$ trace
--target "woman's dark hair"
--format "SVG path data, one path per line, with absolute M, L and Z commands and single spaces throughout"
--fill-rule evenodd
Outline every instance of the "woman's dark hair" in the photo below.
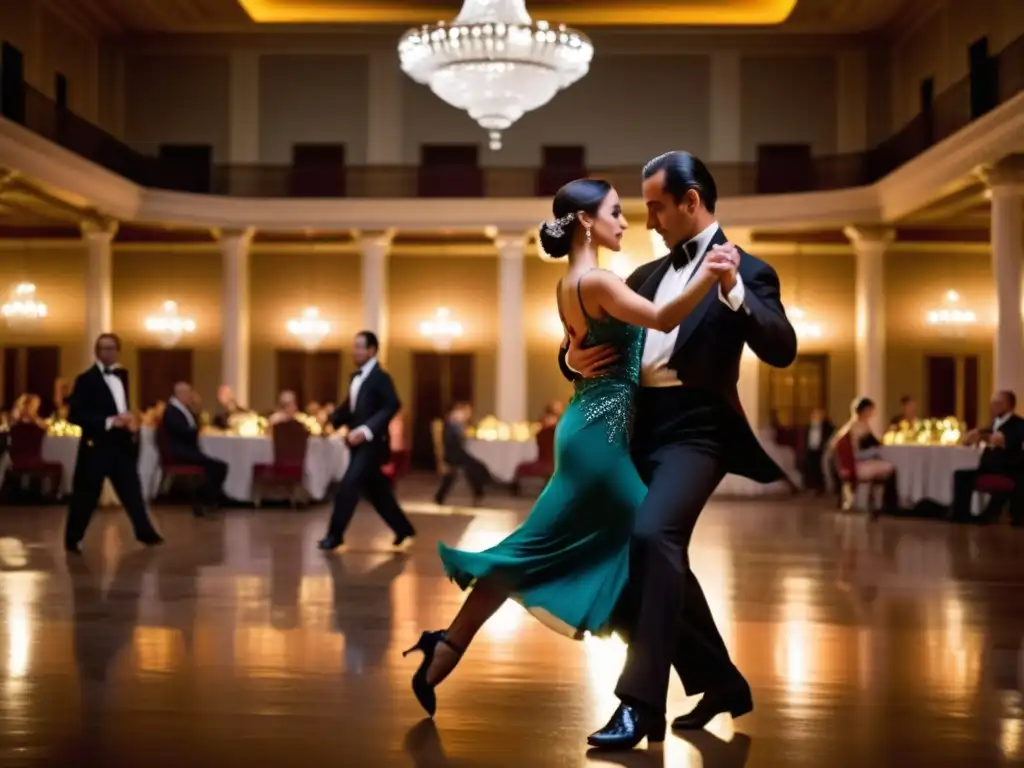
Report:
M 853 410 L 855 414 L 859 415 L 870 408 L 875 407 L 875 402 L 871 399 L 867 397 L 862 397 L 855 400 L 853 404 Z
M 552 206 L 554 221 L 544 222 L 539 229 L 539 242 L 545 253 L 552 258 L 561 258 L 567 256 L 571 249 L 573 238 L 579 225 L 576 215 L 581 211 L 594 216 L 612 188 L 612 184 L 600 179 L 577 179 L 563 186 L 554 196 Z
M 709 213 L 714 214 L 717 202 L 717 187 L 713 177 L 703 162 L 691 153 L 683 151 L 672 151 L 663 154 L 649 161 L 643 168 L 642 177 L 646 180 L 660 172 L 665 171 L 664 191 L 670 193 L 677 204 L 681 202 L 687 191 L 691 189 L 696 191 L 703 205 Z

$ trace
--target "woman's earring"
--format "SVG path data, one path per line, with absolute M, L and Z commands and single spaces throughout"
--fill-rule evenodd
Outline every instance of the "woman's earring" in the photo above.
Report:
M 585 241 L 588 246 L 591 242 L 591 229 L 586 227 L 585 232 Z

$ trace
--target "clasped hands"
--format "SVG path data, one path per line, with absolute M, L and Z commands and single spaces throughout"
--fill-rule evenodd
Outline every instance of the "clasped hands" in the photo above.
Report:
M 578 347 L 578 340 L 573 332 L 569 330 L 569 345 L 566 356 L 566 362 L 570 369 L 588 379 L 619 359 L 619 353 L 614 345 L 604 344 L 587 348 Z M 739 249 L 733 244 L 725 243 L 712 246 L 707 252 L 699 268 L 700 271 L 706 271 L 715 275 L 723 292 L 728 294 L 736 284 L 740 255 Z
M 138 430 L 138 420 L 134 413 L 127 411 L 117 415 L 112 418 L 111 423 L 111 428 L 122 428 L 133 432 Z

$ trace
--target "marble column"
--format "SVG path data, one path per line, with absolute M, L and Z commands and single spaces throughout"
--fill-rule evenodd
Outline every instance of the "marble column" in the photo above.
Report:
M 1024 203 L 1024 155 L 1016 155 L 1004 159 L 986 172 L 986 179 L 991 191 L 991 249 L 997 308 L 997 328 L 995 337 L 993 386 L 997 390 L 1012 390 L 1020 397 L 1024 394 L 1024 327 L 1022 323 L 1022 258 L 1024 254 L 1024 221 L 1021 216 Z
M 229 163 L 233 165 L 254 165 L 260 162 L 260 111 L 259 52 L 240 50 L 230 53 L 229 121 Z
M 871 98 L 868 92 L 868 68 L 866 51 L 845 51 L 837 54 L 837 92 L 836 96 L 837 122 L 836 151 L 840 154 L 863 152 L 868 146 L 868 117 L 867 105 Z
M 887 227 L 863 226 L 849 226 L 844 231 L 854 248 L 856 257 L 855 298 L 856 314 L 855 336 L 857 397 L 868 397 L 875 401 L 877 407 L 872 427 L 881 434 L 883 414 L 887 413 L 885 361 L 886 350 L 884 278 L 884 259 L 886 251 L 894 236 L 894 230 Z
M 112 332 L 112 243 L 118 228 L 117 222 L 107 221 L 103 222 L 83 222 L 80 227 L 87 250 L 86 289 L 86 307 L 84 333 L 83 363 L 85 368 L 93 364 L 95 357 L 94 347 L 96 339 L 100 334 Z
M 496 415 L 498 419 L 508 424 L 527 420 L 527 363 L 523 293 L 524 289 L 524 259 L 526 240 L 523 236 L 499 236 L 496 240 L 499 256 L 498 343 Z
M 249 407 L 250 365 L 250 249 L 253 229 L 222 231 L 219 236 L 219 244 L 222 256 L 222 273 L 221 334 L 222 338 L 221 361 L 221 384 L 232 388 L 239 403 Z
M 373 331 L 378 337 L 381 347 L 379 356 L 383 363 L 386 359 L 388 328 L 388 309 L 387 292 L 388 262 L 394 232 L 381 233 L 364 233 L 359 240 L 361 252 L 361 282 L 363 309 L 362 329 Z
M 739 50 L 724 50 L 713 53 L 710 58 L 710 103 L 709 126 L 710 146 L 707 160 L 712 163 L 736 163 L 742 160 L 742 137 L 741 114 L 742 109 L 741 74 L 742 59 Z

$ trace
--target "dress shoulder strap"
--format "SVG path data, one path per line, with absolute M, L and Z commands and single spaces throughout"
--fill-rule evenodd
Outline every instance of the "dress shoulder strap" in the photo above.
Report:
M 582 295 L 582 283 L 583 279 L 597 268 L 592 268 L 579 277 L 576 283 L 578 300 L 581 311 L 588 322 L 592 319 L 585 307 Z

